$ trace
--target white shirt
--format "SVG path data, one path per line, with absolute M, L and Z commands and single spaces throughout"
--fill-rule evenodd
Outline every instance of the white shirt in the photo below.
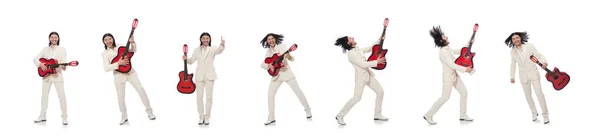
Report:
M 66 63 L 66 50 L 65 48 L 60 46 L 56 46 L 52 47 L 48 46 L 49 47 L 45 47 L 34 57 L 33 61 L 37 68 L 42 63 L 38 60 L 41 58 L 52 59 L 56 59 L 58 63 Z M 45 81 L 56 82 L 63 82 L 62 69 L 58 68 L 56 68 L 57 73 L 56 74 L 52 74 L 42 79 Z

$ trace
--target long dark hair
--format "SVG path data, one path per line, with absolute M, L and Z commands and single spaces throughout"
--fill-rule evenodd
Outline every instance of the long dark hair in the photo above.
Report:
M 528 42 L 529 37 L 527 33 L 528 32 L 514 32 L 508 36 L 509 37 L 505 40 L 505 44 L 510 48 L 513 48 L 515 46 L 512 41 L 512 36 L 517 35 L 521 38 L 521 44 L 526 44 L 524 43 Z
M 106 51 L 108 46 L 104 43 L 103 39 L 104 41 L 104 38 L 109 37 L 111 37 L 113 40 L 113 46 L 116 46 L 116 42 L 114 37 L 111 33 L 108 33 L 104 34 L 102 40 Z
M 271 36 L 273 36 L 275 39 L 276 40 L 275 43 L 277 45 L 282 43 L 284 36 L 280 34 L 268 33 L 270 34 L 268 34 L 264 37 L 260 43 L 262 44 L 264 48 L 269 48 L 269 46 L 267 42 L 266 42 L 268 37 Z
M 48 37 L 49 38 L 53 35 L 56 35 L 58 37 L 57 44 L 58 45 L 60 45 L 60 37 L 58 33 L 56 32 L 51 32 Z M 51 41 L 49 40 L 49 46 L 51 46 Z
M 203 32 L 200 36 L 200 41 L 201 45 L 203 45 L 201 39 L 203 36 L 208 36 L 209 37 L 209 41 L 208 46 L 210 47 L 211 46 L 212 38 L 208 32 Z
M 337 39 L 334 45 L 336 46 L 340 46 L 341 47 L 343 52 L 345 53 L 350 50 L 354 48 L 348 44 L 348 36 L 343 36 L 345 37 L 341 37 Z
M 430 35 L 433 39 L 436 46 L 437 47 L 441 47 L 446 46 L 446 41 L 442 40 L 444 34 L 439 25 L 436 28 L 435 26 L 431 29 L 430 29 L 429 33 Z

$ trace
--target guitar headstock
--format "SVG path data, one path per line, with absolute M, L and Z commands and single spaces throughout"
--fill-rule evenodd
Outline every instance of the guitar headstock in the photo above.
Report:
M 78 66 L 79 64 L 79 62 L 77 61 L 71 61 L 70 63 L 69 61 L 69 66 Z
M 297 48 L 297 44 L 293 44 L 289 49 L 290 52 L 296 50 Z
M 384 28 L 387 28 L 389 21 L 388 17 L 387 19 L 386 17 L 384 20 Z
M 533 55 L 531 55 L 530 58 L 534 63 L 538 63 L 540 61 Z
M 188 50 L 188 48 L 187 44 L 184 44 L 183 49 L 184 54 L 187 54 Z
M 138 28 L 137 27 L 138 23 L 138 19 L 136 17 L 133 21 L 132 25 L 132 29 Z
M 474 26 L 473 31 L 476 32 L 477 32 L 479 25 L 476 23 Z

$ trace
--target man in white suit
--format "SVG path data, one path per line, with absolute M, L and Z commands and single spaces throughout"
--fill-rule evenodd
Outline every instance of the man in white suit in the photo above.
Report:
M 216 72 L 214 65 L 214 60 L 215 56 L 222 53 L 225 47 L 225 41 L 221 38 L 221 42 L 220 47 L 216 48 L 211 46 L 212 41 L 209 33 L 205 32 L 200 35 L 200 39 L 201 43 L 200 47 L 195 48 L 192 54 L 191 58 L 188 59 L 186 55 L 183 56 L 183 60 L 190 60 L 186 62 L 191 65 L 198 60 L 197 63 L 195 82 L 197 89 L 197 105 L 199 116 L 199 125 L 209 125 L 209 121 L 212 105 L 213 89 L 214 85 L 214 81 L 217 77 Z M 204 105 L 203 98 L 206 89 L 206 106 Z
M 460 49 L 453 49 L 448 46 L 449 44 L 448 37 L 444 35 L 444 34 L 440 27 L 433 27 L 429 32 L 431 36 L 434 40 L 436 46 L 440 47 L 439 56 L 443 69 L 442 78 L 443 85 L 442 90 L 442 96 L 435 102 L 427 113 L 422 117 L 431 125 L 437 124 L 433 119 L 433 117 L 444 103 L 449 99 L 453 86 L 459 93 L 460 95 L 460 108 L 459 121 L 473 121 L 473 119 L 467 116 L 467 97 L 468 93 L 466 88 L 457 71 L 471 73 L 473 70 L 469 67 L 465 67 L 458 65 L 454 63 L 455 58 L 454 55 L 460 55 Z M 473 40 L 470 41 L 473 42 Z
M 548 124 L 550 122 L 548 116 L 548 110 L 546 104 L 545 97 L 541 89 L 540 80 L 540 75 L 536 65 L 537 64 L 530 60 L 530 56 L 533 55 L 542 63 L 542 68 L 547 68 L 547 62 L 544 56 L 539 52 L 537 50 L 532 43 L 528 43 L 528 36 L 526 32 L 514 32 L 505 40 L 505 44 L 512 48 L 511 54 L 510 81 L 511 83 L 515 83 L 515 78 L 516 64 L 518 64 L 519 72 L 519 80 L 522 85 L 525 96 L 529 106 L 532 112 L 532 121 L 537 121 L 538 113 L 531 94 L 531 86 L 533 85 L 537 97 L 540 105 L 543 112 L 544 124 Z
M 63 125 L 68 125 L 67 116 L 67 105 L 64 88 L 64 81 L 62 73 L 67 68 L 62 65 L 56 69 L 57 73 L 48 75 L 43 77 L 42 92 L 42 101 L 41 106 L 40 115 L 37 120 L 34 120 L 34 123 L 46 122 L 46 113 L 48 106 L 48 98 L 51 86 L 53 83 L 57 93 L 60 105 L 60 108 L 62 112 L 61 116 Z M 51 32 L 49 36 L 49 46 L 43 48 L 38 55 L 35 56 L 33 61 L 36 66 L 41 67 L 44 71 L 51 68 L 40 62 L 40 58 L 52 59 L 56 59 L 58 63 L 66 63 L 66 51 L 64 47 L 59 46 L 60 42 L 60 38 L 57 32 Z
M 294 57 L 288 53 L 284 57 L 283 61 L 284 67 L 281 68 L 279 73 L 277 76 L 273 76 L 270 82 L 268 93 L 268 106 L 269 110 L 268 119 L 264 124 L 269 125 L 275 122 L 275 117 L 274 113 L 275 105 L 275 95 L 278 89 L 283 82 L 285 82 L 289 85 L 300 101 L 304 108 L 306 114 L 306 118 L 308 119 L 312 118 L 311 109 L 304 94 L 300 88 L 298 84 L 294 74 L 291 69 L 288 61 L 294 61 Z M 269 33 L 263 39 L 260 43 L 264 48 L 268 49 L 265 54 L 265 58 L 273 56 L 273 54 L 281 55 L 289 49 L 285 44 L 281 44 L 284 36 L 279 34 Z M 270 64 L 264 63 L 264 60 L 261 64 L 261 67 L 265 70 L 272 70 L 273 66 Z
M 155 120 L 156 118 L 150 105 L 148 97 L 145 90 L 142 86 L 140 81 L 134 68 L 131 68 L 130 72 L 126 73 L 120 73 L 114 69 L 118 69 L 119 65 L 125 65 L 129 63 L 129 59 L 122 59 L 115 63 L 111 63 L 112 59 L 118 55 L 117 53 L 116 44 L 113 35 L 108 33 L 103 36 L 103 41 L 105 50 L 102 54 L 103 58 L 103 67 L 106 73 L 107 72 L 113 71 L 114 79 L 114 83 L 117 91 L 119 107 L 121 114 L 121 120 L 119 124 L 122 125 L 128 122 L 128 118 L 126 106 L 125 101 L 125 83 L 128 82 L 133 86 L 138 93 L 146 109 L 146 112 L 150 120 Z M 137 48 L 133 36 L 129 40 L 131 44 L 129 52 L 136 52 Z
M 364 87 L 367 86 L 373 90 L 376 94 L 374 120 L 384 121 L 388 121 L 388 118 L 383 116 L 381 113 L 382 109 L 382 105 L 384 93 L 383 89 L 380 84 L 375 77 L 374 73 L 370 69 L 370 67 L 374 67 L 378 64 L 382 64 L 386 62 L 384 57 L 379 58 L 375 61 L 368 61 L 364 54 L 372 51 L 372 47 L 365 47 L 363 48 L 357 47 L 353 37 L 345 36 L 337 39 L 335 45 L 342 47 L 344 53 L 348 52 L 348 58 L 355 70 L 355 86 L 354 95 L 345 105 L 340 111 L 335 118 L 340 125 L 347 125 L 343 119 L 353 106 L 360 101 L 362 96 Z M 377 44 L 386 36 L 381 36 L 372 46 Z

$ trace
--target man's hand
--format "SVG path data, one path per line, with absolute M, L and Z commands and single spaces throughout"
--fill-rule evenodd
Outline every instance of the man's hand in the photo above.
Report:
M 548 64 L 547 63 L 543 63 L 542 66 L 543 69 L 546 69 Z
M 511 78 L 510 83 L 514 83 L 513 84 L 516 82 L 514 81 L 516 80 L 512 79 Z
M 46 63 L 40 63 L 39 68 L 40 66 L 42 70 L 45 71 L 49 68 L 44 64 Z
M 183 55 L 182 58 L 182 60 L 187 60 L 187 58 L 188 60 L 187 55 Z
M 384 64 L 386 62 L 386 58 L 384 57 L 380 57 L 376 60 L 377 62 L 377 64 Z
M 120 59 L 117 63 L 120 65 L 125 65 L 129 64 L 129 60 L 127 59 Z

